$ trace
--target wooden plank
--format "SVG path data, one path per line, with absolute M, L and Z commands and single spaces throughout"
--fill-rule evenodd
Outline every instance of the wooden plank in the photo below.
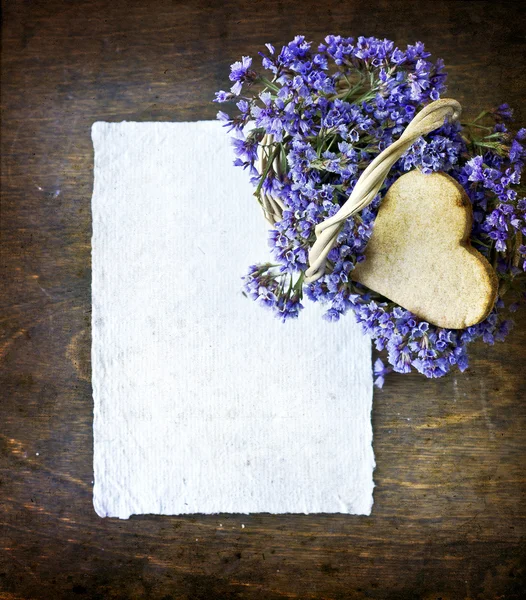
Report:
M 523 311 L 506 344 L 473 346 L 470 371 L 435 381 L 425 381 L 419 376 L 392 376 L 374 398 L 375 504 L 371 517 L 282 515 L 164 517 L 144 516 L 122 521 L 98 518 L 92 508 L 92 407 L 90 377 L 90 260 L 92 168 L 91 123 L 96 120 L 192 120 L 213 118 L 218 107 L 210 102 L 216 89 L 227 86 L 228 65 L 243 54 L 255 55 L 265 42 L 285 43 L 299 32 L 319 41 L 327 33 L 379 35 L 403 44 L 422 39 L 435 56 L 444 58 L 450 74 L 449 94 L 462 102 L 468 115 L 506 100 L 517 108 L 517 121 L 525 123 L 524 15 L 518 3 L 484 1 L 416 3 L 407 1 L 291 3 L 269 0 L 265 3 L 83 0 L 75 3 L 39 0 L 31 3 L 4 1 L 2 71 L 2 264 L 0 452 L 2 518 L 0 528 L 0 598 L 171 598 L 195 600 L 221 598 L 409 599 L 520 598 L 525 583 L 526 473 L 524 458 L 526 421 L 524 366 L 526 355 L 526 317 Z

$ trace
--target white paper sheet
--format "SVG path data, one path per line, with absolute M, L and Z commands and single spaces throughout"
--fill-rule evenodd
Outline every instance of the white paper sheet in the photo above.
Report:
M 94 408 L 94 507 L 99 515 L 126 518 L 133 514 L 242 513 L 334 513 L 371 514 L 374 460 L 370 417 L 372 400 L 371 346 L 351 315 L 334 324 L 321 319 L 321 308 L 305 299 L 306 307 L 297 321 L 283 323 L 241 294 L 242 278 L 250 264 L 269 260 L 268 230 L 245 171 L 232 166 L 233 154 L 225 131 L 218 122 L 172 123 L 94 123 L 92 130 L 95 153 L 93 212 L 92 356 Z

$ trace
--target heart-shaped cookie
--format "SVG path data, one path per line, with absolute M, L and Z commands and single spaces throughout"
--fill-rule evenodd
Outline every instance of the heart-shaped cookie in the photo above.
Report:
M 413 170 L 400 177 L 389 189 L 381 204 L 366 251 L 366 260 L 353 270 L 353 279 L 386 297 L 425 320 L 438 326 L 456 329 L 468 327 L 482 321 L 490 312 L 496 300 L 499 280 L 489 262 L 471 246 L 469 240 L 472 224 L 472 210 L 470 201 L 462 187 L 451 177 L 444 173 L 423 174 L 420 170 Z

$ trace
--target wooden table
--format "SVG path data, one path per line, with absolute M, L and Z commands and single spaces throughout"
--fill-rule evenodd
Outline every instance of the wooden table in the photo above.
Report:
M 469 372 L 430 382 L 419 376 L 392 376 L 374 398 L 375 504 L 371 517 L 333 515 L 134 517 L 127 521 L 98 518 L 92 508 L 92 403 L 90 379 L 90 207 L 93 155 L 89 128 L 94 120 L 192 120 L 213 118 L 218 106 L 211 103 L 214 91 L 227 85 L 228 65 L 243 54 L 255 55 L 265 41 L 285 43 L 300 31 L 318 42 L 327 33 L 376 35 L 393 39 L 400 45 L 423 39 L 435 57 L 444 57 L 449 73 L 449 95 L 460 100 L 469 116 L 506 100 L 516 107 L 517 120 L 526 124 L 525 16 L 516 2 L 305 1 L 225 2 L 152 0 L 4 1 L 2 76 L 2 302 L 0 443 L 1 455 L 0 599 L 140 598 L 204 600 L 245 598 L 358 599 L 519 599 L 526 584 L 525 386 L 526 310 L 519 317 L 506 345 L 473 345 Z

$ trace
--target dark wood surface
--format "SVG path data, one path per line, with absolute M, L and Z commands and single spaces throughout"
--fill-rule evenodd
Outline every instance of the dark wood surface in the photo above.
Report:
M 98 518 L 92 508 L 92 404 L 90 378 L 90 261 L 92 166 L 91 123 L 96 120 L 193 120 L 214 118 L 213 92 L 227 84 L 228 65 L 242 54 L 255 55 L 265 41 L 286 42 L 299 32 L 319 41 L 325 33 L 384 35 L 402 45 L 422 39 L 435 56 L 445 58 L 449 73 L 449 95 L 461 101 L 468 115 L 506 100 L 516 107 L 516 118 L 525 125 L 525 18 L 519 2 L 302 1 L 231 2 L 143 0 L 7 1 L 3 2 L 2 79 L 2 227 L 0 467 L 0 599 L 139 598 L 204 600 L 245 598 L 358 599 L 520 599 L 526 584 L 526 535 L 525 400 L 526 317 L 523 312 L 506 344 L 472 347 L 470 371 L 431 382 L 419 376 L 392 376 L 374 398 L 375 504 L 371 517 L 238 515 L 175 517 L 140 516 L 126 521 Z

